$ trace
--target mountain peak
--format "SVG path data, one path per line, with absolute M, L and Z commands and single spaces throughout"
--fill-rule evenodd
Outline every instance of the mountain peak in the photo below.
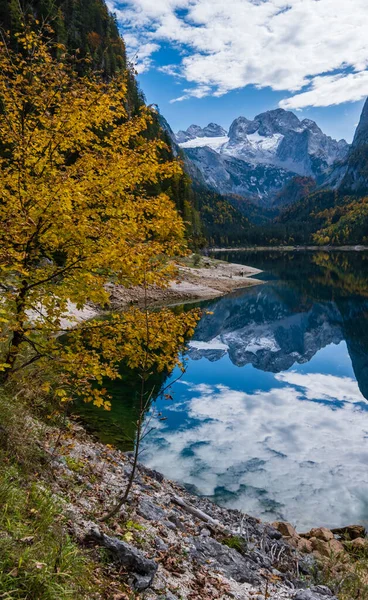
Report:
M 317 134 L 321 134 L 323 133 L 319 126 L 313 120 L 309 119 L 305 119 L 301 122 L 301 126 L 305 129 L 307 129 L 313 133 Z
M 229 136 L 230 140 L 236 142 L 243 139 L 247 135 L 255 133 L 257 129 L 257 125 L 255 121 L 251 121 L 244 117 L 240 116 L 234 120 L 230 127 L 229 132 Z
M 261 135 L 272 135 L 276 133 L 284 134 L 292 130 L 298 129 L 300 126 L 300 120 L 295 114 L 289 111 L 279 108 L 262 113 L 256 116 L 254 120 L 259 123 L 258 133 Z
M 192 140 L 196 138 L 215 137 L 222 137 L 227 135 L 226 130 L 218 124 L 211 122 L 206 127 L 202 128 L 200 126 L 193 124 L 188 127 L 186 131 L 181 130 L 177 132 L 176 137 L 178 143 L 184 143 L 188 141 Z
M 359 123 L 356 130 L 352 146 L 354 148 L 360 145 L 368 144 L 368 98 L 367 98 L 363 107 Z

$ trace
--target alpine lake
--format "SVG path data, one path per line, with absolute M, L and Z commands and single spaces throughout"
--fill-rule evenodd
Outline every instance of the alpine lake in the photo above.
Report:
M 314 251 L 236 251 L 214 255 L 219 259 L 260 268 L 263 283 L 202 304 L 205 310 L 186 352 L 186 371 L 180 378 L 179 368 L 170 375 L 159 374 L 149 383 L 155 393 L 146 417 L 148 435 L 143 440 L 140 461 L 181 483 L 194 492 L 227 507 L 236 508 L 267 521 L 288 520 L 300 530 L 316 526 L 338 527 L 354 523 L 368 526 L 368 253 L 349 251 L 318 252 Z M 139 407 L 137 374 L 122 367 L 120 380 L 104 382 L 112 398 L 112 411 L 107 412 L 90 405 L 78 405 L 76 410 L 87 428 L 103 442 L 113 444 L 124 450 L 132 450 Z

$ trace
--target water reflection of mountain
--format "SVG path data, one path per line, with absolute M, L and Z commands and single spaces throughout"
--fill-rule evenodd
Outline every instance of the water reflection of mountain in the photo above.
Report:
M 295 286 L 289 286 L 284 283 L 271 283 L 223 298 L 211 307 L 212 314 L 204 316 L 198 326 L 189 351 L 191 358 L 195 360 L 204 357 L 212 361 L 218 360 L 227 352 L 232 362 L 238 366 L 250 364 L 259 369 L 276 373 L 289 369 L 295 363 L 301 364 L 309 361 L 321 348 L 346 340 L 356 377 L 362 394 L 368 399 L 368 299 L 355 297 L 316 301 L 304 293 L 299 293 Z

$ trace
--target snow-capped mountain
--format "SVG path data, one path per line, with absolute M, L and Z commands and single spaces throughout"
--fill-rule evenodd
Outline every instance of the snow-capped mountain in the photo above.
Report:
M 215 144 L 211 146 L 207 145 L 187 148 L 185 154 L 190 163 L 188 170 L 192 176 L 194 167 L 200 174 L 203 183 L 224 195 L 234 194 L 251 198 L 256 198 L 262 204 L 271 204 L 273 199 L 285 186 L 294 174 L 282 168 L 273 166 L 272 164 L 251 162 L 217 151 Z
M 350 147 L 345 140 L 336 141 L 322 132 L 315 122 L 308 119 L 300 120 L 293 112 L 277 109 L 257 115 L 254 120 L 249 120 L 244 117 L 239 117 L 233 121 L 228 132 L 218 125 L 210 123 L 205 129 L 193 124 L 185 131 L 181 131 L 176 134 L 177 142 L 200 171 L 207 185 L 224 194 L 230 193 L 250 196 L 269 202 L 294 175 L 310 176 L 318 180 L 322 179 L 333 163 L 344 159 Z
M 227 134 L 226 130 L 220 126 L 214 123 L 209 123 L 204 129 L 196 125 L 192 125 L 185 131 L 179 131 L 176 135 L 177 142 L 180 144 L 192 140 L 199 138 L 219 138 L 223 137 L 226 138 Z

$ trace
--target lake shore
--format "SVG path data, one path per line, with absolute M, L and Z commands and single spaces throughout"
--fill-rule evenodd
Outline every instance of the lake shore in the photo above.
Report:
M 344 251 L 348 252 L 352 251 L 357 252 L 364 251 L 368 251 L 368 246 L 360 245 L 348 246 L 350 245 L 342 246 L 326 246 L 300 245 L 298 246 L 258 246 L 244 247 L 222 248 L 207 248 L 206 252 L 212 253 L 217 252 L 241 252 L 274 251 L 291 251 L 295 252 L 304 251 L 320 251 L 329 252 Z
M 172 305 L 207 300 L 225 295 L 235 290 L 264 283 L 254 277 L 263 271 L 252 267 L 236 264 L 205 257 L 198 257 L 198 265 L 194 266 L 193 259 L 187 259 L 178 265 L 178 276 L 168 287 L 163 289 L 156 286 L 150 287 L 147 292 L 148 306 L 155 306 Z M 143 305 L 145 298 L 145 291 L 143 287 L 128 288 L 111 284 L 109 288 L 110 293 L 111 305 L 114 310 L 121 310 L 130 305 Z
M 120 285 L 108 284 L 111 304 L 109 310 L 121 311 L 132 305 L 142 307 L 147 299 L 149 307 L 171 306 L 209 300 L 226 295 L 236 290 L 258 285 L 264 282 L 254 277 L 262 272 L 260 269 L 206 257 L 198 257 L 199 261 L 198 266 L 193 266 L 193 258 L 191 257 L 178 264 L 178 276 L 165 289 L 157 286 L 150 286 L 146 292 L 143 287 L 136 286 L 129 288 Z M 105 314 L 107 311 L 93 304 L 89 304 L 79 310 L 74 303 L 68 302 L 68 313 L 61 320 L 61 326 L 62 330 L 70 329 L 80 323 Z

